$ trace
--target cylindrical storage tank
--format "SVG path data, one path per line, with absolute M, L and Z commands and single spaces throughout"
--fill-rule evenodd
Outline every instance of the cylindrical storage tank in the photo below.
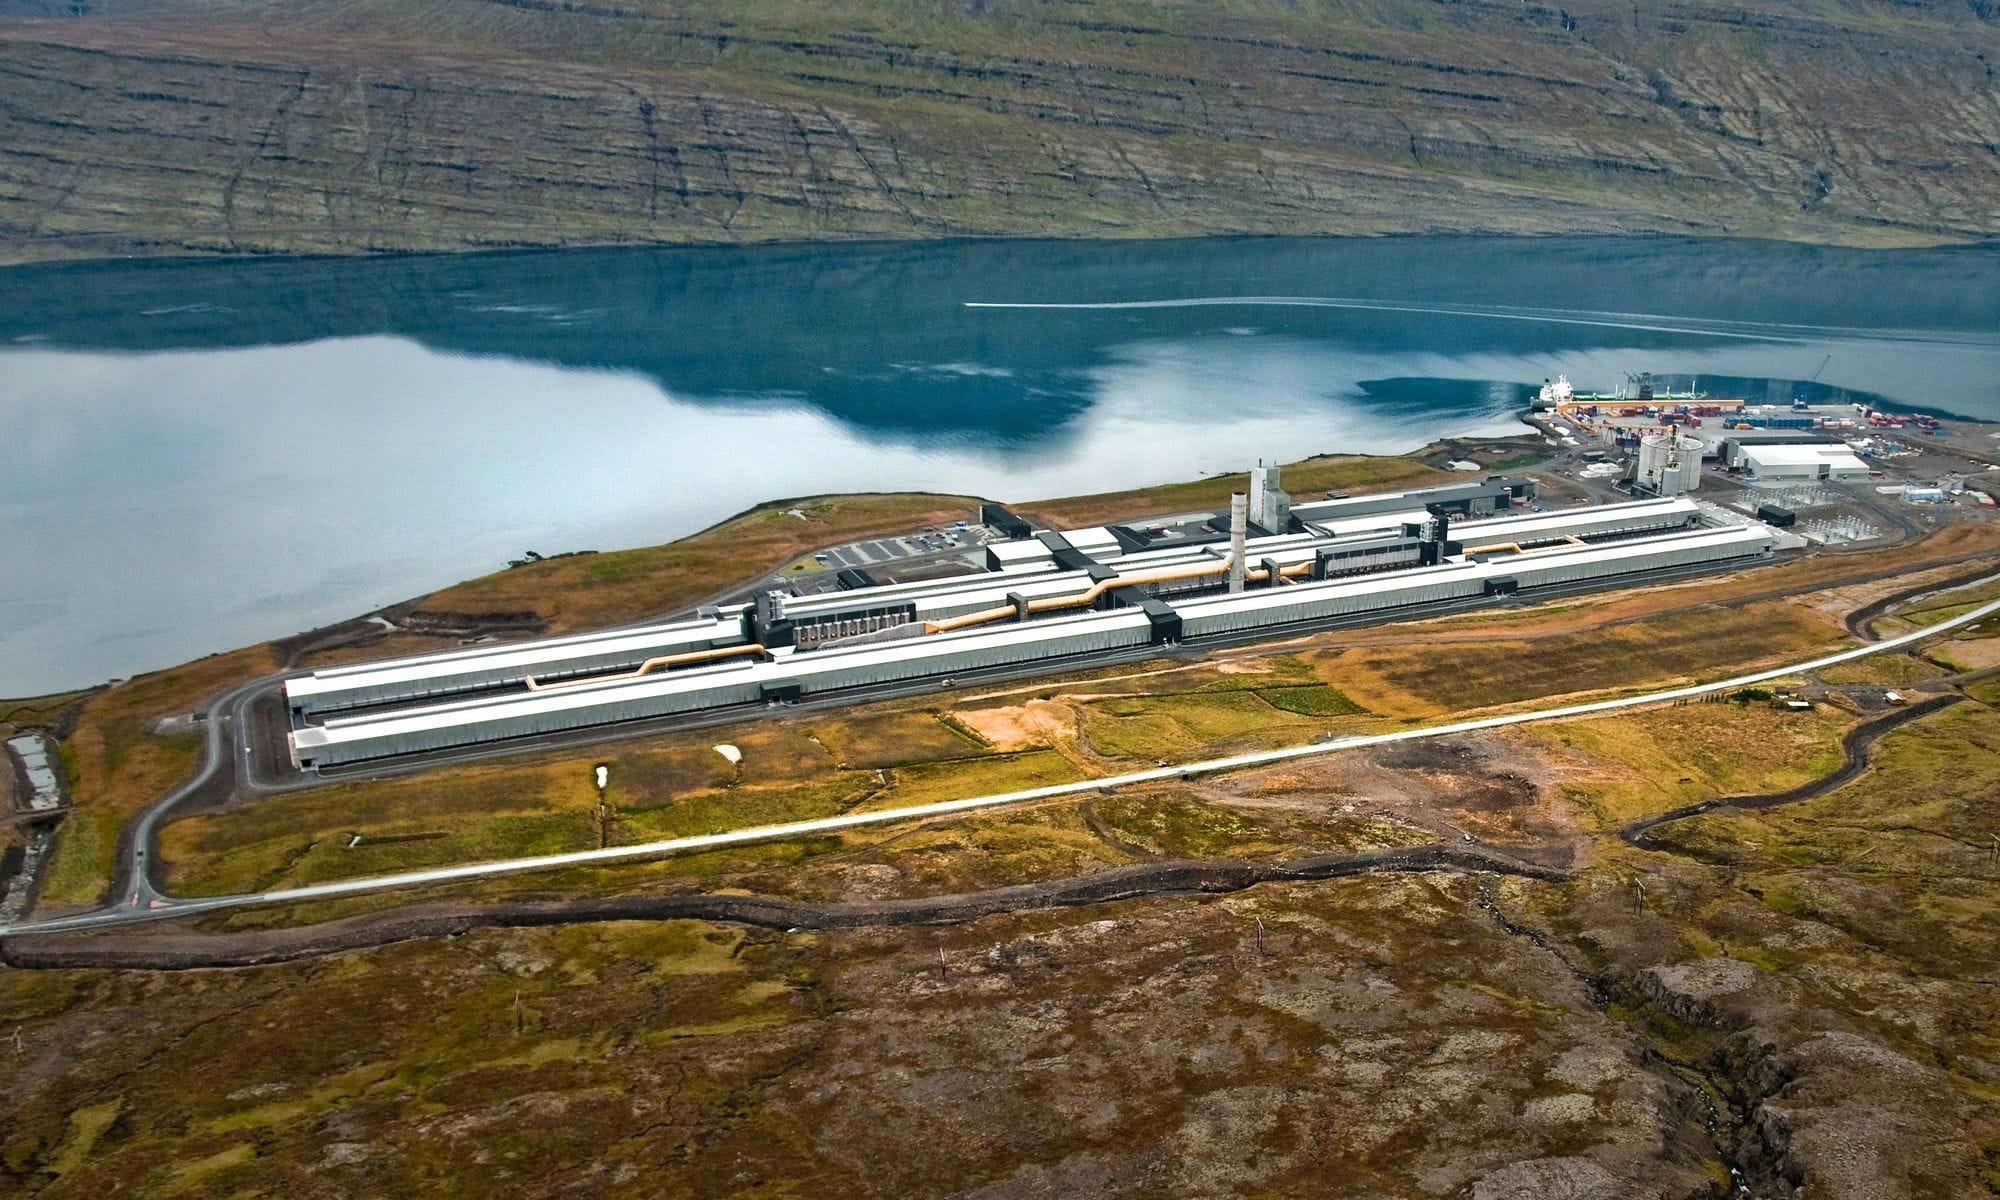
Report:
M 1640 439 L 1638 450 L 1636 481 L 1642 487 L 1657 492 L 1662 490 L 1662 484 L 1669 470 L 1669 464 L 1674 452 L 1674 439 L 1668 435 L 1652 435 Z
M 1679 492 L 1684 493 L 1698 490 L 1701 478 L 1701 465 L 1704 443 L 1699 437 L 1683 436 L 1678 441 Z

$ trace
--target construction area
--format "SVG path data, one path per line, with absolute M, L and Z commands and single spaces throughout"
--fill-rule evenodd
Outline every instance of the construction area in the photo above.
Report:
M 813 595 L 776 587 L 741 603 L 703 607 L 693 619 L 316 670 L 285 681 L 290 765 L 305 771 L 638 721 L 799 703 L 873 698 L 955 685 L 959 680 L 1069 669 L 1180 645 L 1225 644 L 1320 628 L 1437 614 L 1532 594 L 1580 591 L 1742 565 L 1799 542 L 1759 521 L 1677 495 L 1540 513 L 1536 481 L 1502 476 L 1423 490 L 1295 503 L 1281 488 L 1276 467 L 1258 467 L 1229 511 L 1063 531 L 1038 529 L 996 505 L 985 508 L 984 571 L 882 584 L 859 568 L 842 569 L 837 590 Z

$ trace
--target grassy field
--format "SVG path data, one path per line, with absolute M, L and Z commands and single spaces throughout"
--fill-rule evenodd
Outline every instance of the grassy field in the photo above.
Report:
M 89 692 L 73 692 L 11 701 L 0 700 L 0 741 L 8 740 L 26 729 L 53 729 L 59 724 L 67 711 L 87 697 Z
M 691 607 L 733 584 L 746 582 L 820 547 L 973 517 L 979 501 L 966 497 L 897 494 L 821 497 L 762 506 L 688 537 L 662 546 L 551 559 L 489 575 L 432 593 L 416 603 L 420 609 L 455 613 L 534 612 L 548 619 L 552 631 L 571 631 L 620 623 Z
M 1165 858 L 1236 858 L 1283 857 L 1300 849 L 1296 833 L 1264 814 L 1205 803 L 1177 790 L 1153 788 L 1120 793 L 1091 802 L 1091 818 L 1121 842 Z
M 1400 728 L 1410 721 L 1541 698 L 1537 688 L 1560 687 L 1577 696 L 1742 667 L 1748 661 L 1802 653 L 1834 637 L 1834 626 L 1805 606 L 1775 602 L 1746 609 L 1699 610 L 1597 632 L 1519 641 L 1509 637 L 1393 648 L 1307 649 L 1189 664 L 1136 664 L 1123 675 L 1035 686 L 1044 720 L 1003 751 L 971 731 L 1025 711 L 1019 698 L 968 700 L 961 716 L 902 701 L 781 722 L 758 721 L 605 746 L 591 752 L 537 755 L 376 783 L 347 784 L 174 822 L 161 835 L 174 886 L 196 894 L 248 890 L 467 861 L 621 844 L 1028 788 L 1141 766 L 1300 743 L 1328 733 Z M 1609 820 L 1686 802 L 1719 789 L 1790 785 L 1816 771 L 1847 717 L 1832 710 L 1783 719 L 1767 710 L 1708 705 L 1576 727 L 1579 750 L 1647 764 L 1632 778 L 1606 782 L 1600 803 Z M 633 867 L 633 877 L 686 881 L 795 865 L 804 857 L 853 853 L 901 834 L 871 829 L 792 847 L 748 847 L 675 859 L 660 867 Z M 610 808 L 600 820 L 589 776 L 600 761 L 611 768 Z M 1733 740 L 1754 737 L 1735 774 L 1724 773 Z M 743 763 L 733 767 L 713 746 L 736 745 Z
M 1089 701 L 1082 704 L 1084 740 L 1092 751 L 1110 760 L 1133 760 L 1128 766 L 1154 760 L 1170 762 L 1229 754 L 1306 740 L 1327 726 L 1327 721 L 1280 709 L 1253 690 L 1219 692 L 1169 693 Z
M 1604 1195 L 1729 1185 L 1721 1154 L 1738 1124 L 1788 1140 L 1785 1162 L 1823 1192 L 1861 1180 L 1882 1195 L 1955 1197 L 1991 1191 L 2000 1149 L 1992 964 L 2000 954 L 2000 873 L 1989 840 L 2000 817 L 2000 686 L 1884 737 L 1866 774 L 1829 795 L 1782 810 L 1712 814 L 1660 828 L 1669 852 L 1635 851 L 1609 831 L 1629 817 L 1723 794 L 1786 788 L 1831 768 L 1851 713 L 1710 702 L 1472 738 L 1582 846 L 1570 883 L 1423 874 L 1259 887 L 1229 896 L 1170 896 L 913 928 L 801 934 L 681 921 L 482 931 L 250 971 L 0 971 L 0 1025 L 20 1029 L 28 1052 L 0 1054 L 10 1122 L 0 1137 L 0 1181 L 51 1200 L 88 1191 L 157 1195 L 388 1193 L 418 1177 L 437 1195 L 545 1195 L 552 1179 L 605 1184 L 621 1169 L 648 1195 L 731 1196 L 751 1175 L 808 1194 L 948 1195 L 1023 1170 L 1168 1171 L 1174 1194 L 1326 1194 L 1329 1178 L 1382 1195 L 1459 1195 L 1523 1161 L 1590 1162 L 1613 1178 Z M 1099 714 L 1125 706 L 1231 738 L 1292 720 L 1399 721 L 1369 697 L 1437 704 L 1433 680 L 1398 647 L 1370 644 L 1383 676 L 1311 644 L 1236 663 L 1138 664 L 1124 678 L 1039 686 L 1080 722 L 1044 724 L 1019 751 L 996 751 L 914 703 L 723 730 L 273 800 L 168 828 L 174 851 L 211 878 L 330 877 L 345 870 L 339 831 L 361 816 L 388 857 L 489 851 L 480 838 L 595 837 L 589 764 L 611 762 L 614 839 L 1064 776 Z M 1345 760 L 925 825 L 615 870 L 594 868 L 438 890 L 425 899 L 534 898 L 703 886 L 826 899 L 894 898 L 1055 879 L 1158 856 L 1270 858 L 1434 840 L 1431 827 L 1332 805 L 1375 786 Z M 1624 685 L 1631 642 L 1584 653 L 1522 618 L 1424 647 L 1500 704 L 1517 692 L 1480 665 L 1512 643 L 1569 656 L 1565 690 Z M 1680 670 L 1700 671 L 1743 649 L 1721 635 L 1746 618 L 1774 643 L 1828 636 L 1830 617 L 1814 602 L 1791 624 L 1758 609 L 1714 609 L 1606 631 L 1622 638 L 1661 634 Z M 1452 755 L 1384 769 L 1437 818 L 1471 825 Z M 211 928 L 257 928 L 408 903 L 384 896 L 209 919 Z M 1333 692 L 1375 712 L 1304 719 L 1269 702 L 1303 688 L 1334 708 Z M 1910 660 L 1883 656 L 1844 670 L 1855 685 L 1899 680 Z M 1725 984 L 1699 995 L 1660 981 L 1676 970 L 1710 971 Z M 1625 612 L 1626 597 L 1544 615 L 1558 629 L 1590 610 Z M 745 752 L 740 771 L 710 748 L 726 740 Z M 1160 1166 L 1160 1146 L 1194 1148 Z
M 942 712 L 893 712 L 854 720 L 830 720 L 814 728 L 813 736 L 838 763 L 861 768 L 895 767 L 910 763 L 969 757 L 990 748 L 974 734 Z
M 1824 704 L 1804 713 L 1775 709 L 1765 702 L 1725 703 L 1691 704 L 1622 715 L 1614 719 L 1579 720 L 1524 727 L 1521 735 L 1575 759 L 1574 774 L 1562 781 L 1563 794 L 1599 829 L 1609 830 L 1636 818 L 1722 795 L 1782 791 L 1828 773 L 1841 763 L 1840 738 L 1855 718 L 1848 712 Z
M 1723 869 L 1730 900 L 1695 918 L 1714 946 L 1797 980 L 1822 1004 L 1858 1010 L 1863 1028 L 1951 1071 L 2000 1047 L 2000 1027 L 1990 1005 L 1973 998 L 1990 988 L 1991 966 L 2000 950 L 2000 871 L 1992 844 L 2000 782 L 2000 711 L 1976 701 L 1924 719 L 1879 742 L 1869 774 L 1823 797 L 1782 810 L 1710 814 L 1660 831 L 1677 852 Z M 1990 1107 L 2000 1103 L 1988 1080 L 1960 1079 L 1958 1085 Z M 1786 934 L 1807 927 L 1834 934 L 1808 939 Z M 2000 1142 L 1988 1125 L 1989 1151 Z
M 1501 638 L 1446 647 L 1416 638 L 1401 646 L 1340 651 L 1323 668 L 1359 703 L 1375 711 L 1429 716 L 1460 713 L 1633 685 L 1663 686 L 1716 672 L 1806 656 L 1841 639 L 1839 627 L 1804 608 L 1781 600 L 1730 609 L 1687 612 L 1591 631 L 1522 639 Z
M 1989 583 L 1983 585 L 1956 589 L 1938 594 L 1876 622 L 1876 629 L 1885 637 L 1944 621 L 1984 604 L 2000 598 L 2000 583 Z
M 1835 665 L 1814 672 L 1815 677 L 1828 685 L 1841 686 L 1871 684 L 1888 688 L 1905 687 L 1949 674 L 1948 670 L 1920 657 L 1908 654 L 1882 654 Z
M 1172 485 L 1060 499 L 1028 502 L 1013 506 L 1018 513 L 1062 528 L 1148 516 L 1227 508 L 1231 494 L 1248 486 L 1242 475 L 1224 475 Z M 1452 474 L 1425 465 L 1412 457 L 1322 456 L 1284 465 L 1281 474 L 1283 487 L 1298 500 L 1318 499 L 1331 490 L 1356 491 L 1431 486 L 1452 480 Z
M 1357 728 L 1349 718 L 1369 715 L 1339 690 L 1321 682 L 1310 662 L 1293 654 L 1233 658 L 1226 663 L 1144 664 L 1124 674 L 1068 682 L 1040 693 L 1061 701 L 1065 728 L 1079 734 L 1079 749 L 1124 769 L 1158 760 L 1175 761 L 1298 741 L 1326 728 Z M 976 727 L 1020 711 L 1018 707 L 972 705 L 965 714 L 966 722 Z

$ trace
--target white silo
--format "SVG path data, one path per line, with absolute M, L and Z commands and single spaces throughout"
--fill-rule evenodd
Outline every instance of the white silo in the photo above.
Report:
M 1674 440 L 1671 435 L 1650 435 L 1640 439 L 1634 483 L 1640 488 L 1657 494 L 1665 492 L 1667 478 L 1673 471 L 1672 464 L 1675 449 Z
M 1685 435 L 1677 438 L 1676 452 L 1678 472 L 1678 492 L 1685 493 L 1698 490 L 1701 480 L 1701 463 L 1705 444 L 1701 438 Z
M 1637 489 L 1662 496 L 1671 496 L 1694 490 L 1699 486 L 1702 440 L 1687 435 L 1670 433 L 1647 436 L 1640 442 L 1634 482 Z

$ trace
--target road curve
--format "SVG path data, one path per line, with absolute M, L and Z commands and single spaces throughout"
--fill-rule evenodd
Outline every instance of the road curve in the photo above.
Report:
M 153 885 L 151 868 L 157 825 L 172 810 L 211 781 L 226 764 L 238 767 L 247 762 L 247 754 L 236 749 L 236 742 L 245 723 L 244 707 L 250 697 L 270 683 L 262 679 L 230 689 L 214 698 L 202 708 L 205 742 L 201 764 L 195 774 L 146 809 L 121 834 L 116 860 L 119 865 L 109 893 L 111 903 L 141 912 L 169 899 Z
M 114 909 L 14 926 L 7 934 L 70 932 L 246 907 L 287 904 L 580 865 L 653 858 L 724 847 L 816 836 L 860 827 L 928 819 L 1001 808 L 1136 785 L 1239 770 L 1355 749 L 1619 711 L 1711 695 L 1887 652 L 2000 613 L 2000 599 L 1927 627 L 1840 652 L 1708 683 L 1666 689 L 1632 696 L 1379 734 L 1362 735 L 1037 788 L 623 846 L 414 871 L 252 893 L 164 903 L 155 907 Z

